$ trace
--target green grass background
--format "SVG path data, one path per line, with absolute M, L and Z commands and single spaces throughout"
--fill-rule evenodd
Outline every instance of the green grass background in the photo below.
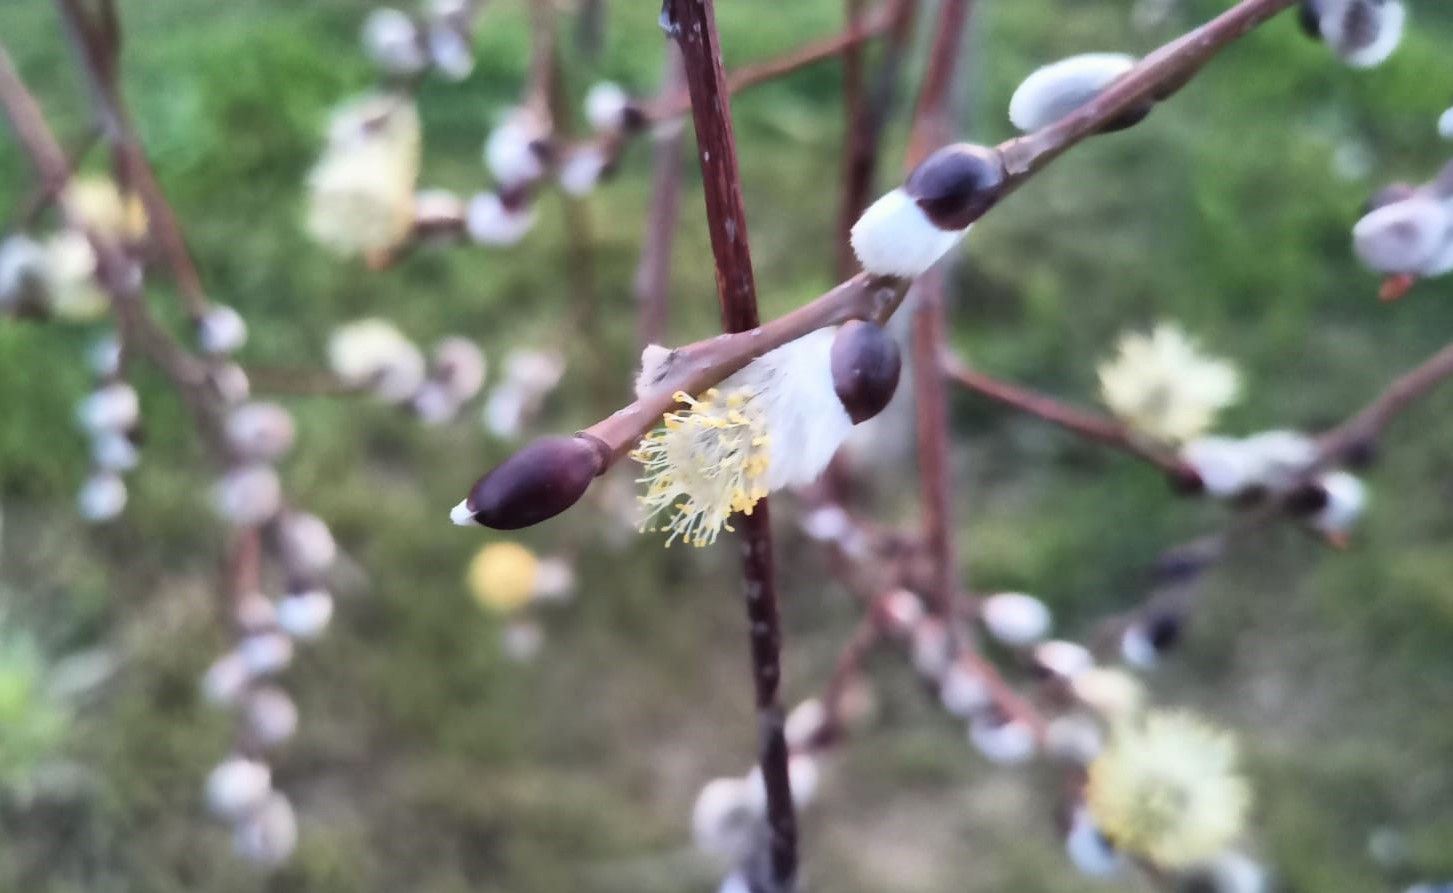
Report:
M 528 666 L 501 656 L 498 622 L 475 609 L 460 582 L 469 555 L 493 534 L 453 529 L 444 516 L 470 481 L 511 449 L 484 434 L 473 409 L 454 427 L 426 430 L 380 406 L 296 397 L 300 445 L 282 468 L 291 495 L 329 520 L 349 556 L 334 633 L 302 655 L 286 681 L 302 708 L 301 734 L 276 755 L 276 779 L 297 805 L 304 833 L 296 861 L 270 878 L 239 865 L 200 805 L 201 779 L 229 742 L 228 718 L 199 702 L 196 679 L 225 642 L 214 585 L 222 534 L 207 512 L 208 466 L 176 400 L 152 369 L 138 371 L 149 437 L 124 524 L 84 529 L 70 507 L 88 460 L 70 410 L 87 386 L 84 327 L 0 324 L 0 643 L 0 889 L 20 891 L 675 891 L 711 889 L 716 875 L 689 853 L 685 818 L 703 780 L 747 768 L 754 737 L 732 548 L 663 551 L 654 536 L 618 535 L 622 520 L 598 502 L 519 536 L 538 550 L 574 554 L 583 585 L 575 604 L 548 614 L 545 652 Z M 1425 283 L 1399 305 L 1378 305 L 1375 280 L 1351 259 L 1347 233 L 1365 196 L 1387 180 L 1427 178 L 1449 153 L 1432 124 L 1453 97 L 1453 11 L 1439 0 L 1411 0 L 1412 33 L 1392 62 L 1367 73 L 1338 66 L 1284 15 L 1235 46 L 1141 127 L 1078 147 L 977 226 L 952 296 L 953 342 L 982 369 L 1087 403 L 1095 398 L 1094 365 L 1122 330 L 1174 318 L 1242 367 L 1248 388 L 1224 425 L 1229 433 L 1333 423 L 1450 337 L 1449 282 Z M 388 315 L 421 344 L 455 331 L 479 340 L 494 360 L 518 343 L 558 345 L 573 363 L 537 430 L 571 431 L 627 397 L 635 343 L 630 281 L 642 235 L 650 153 L 633 147 L 617 180 L 591 198 L 598 306 L 591 344 L 574 328 L 561 205 L 547 196 L 538 228 L 519 249 L 425 252 L 380 275 L 326 255 L 300 233 L 300 188 L 330 106 L 371 82 L 355 38 L 367 4 L 340 0 L 125 0 L 125 80 L 140 130 L 214 297 L 240 308 L 252 327 L 244 361 L 296 365 L 318 362 L 331 325 L 360 315 Z M 1150 680 L 1157 701 L 1194 706 L 1243 735 L 1258 796 L 1252 842 L 1290 892 L 1367 893 L 1453 869 L 1453 389 L 1428 399 L 1392 430 L 1370 479 L 1374 499 L 1354 550 L 1335 555 L 1289 530 L 1266 538 L 1215 574 L 1183 654 Z M 874 661 L 882 698 L 881 720 L 831 760 L 821 801 L 804 822 L 805 872 L 814 889 L 839 891 L 1091 890 L 1062 859 L 1052 823 L 1053 775 L 988 767 L 922 698 L 896 655 Z M 953 411 L 958 549 L 973 585 L 1040 593 L 1071 637 L 1144 596 L 1148 564 L 1166 546 L 1222 523 L 1220 508 L 1176 499 L 1149 469 L 957 394 Z M 827 63 L 750 92 L 734 102 L 751 236 L 766 313 L 782 312 L 829 285 L 841 116 L 838 67 Z M 964 88 L 968 132 L 985 143 L 1010 135 L 1004 110 L 1014 85 L 1037 64 L 1080 50 L 1147 51 L 1227 4 L 1187 0 L 1150 33 L 1131 29 L 1127 0 L 980 0 Z M 474 191 L 483 181 L 477 151 L 493 115 L 518 95 L 529 51 L 523 4 L 499 0 L 483 15 L 476 72 L 463 85 L 427 84 L 419 98 L 427 135 L 424 185 Z M 788 524 L 781 525 L 789 700 L 816 690 L 854 619 L 850 601 Z M 0 34 L 63 136 L 84 131 L 87 106 L 50 3 L 2 0 Z M 720 3 L 728 65 L 767 57 L 839 26 L 836 0 Z M 602 57 L 568 65 L 572 91 L 605 77 L 650 94 L 663 47 L 654 4 L 616 0 Z M 671 333 L 678 342 L 711 334 L 717 315 L 699 184 L 688 175 L 675 253 Z M 102 687 L 62 705 L 41 694 L 48 674 L 100 649 L 116 666 Z M 30 168 L 0 129 L 0 209 L 13 208 L 32 187 Z M 879 492 L 910 491 L 911 467 L 886 458 L 870 471 Z M 1377 828 L 1401 834 L 1401 858 L 1375 862 L 1366 841 Z M 899 168 L 904 121 L 893 122 L 883 187 Z M 178 319 L 168 283 L 147 290 L 156 314 Z

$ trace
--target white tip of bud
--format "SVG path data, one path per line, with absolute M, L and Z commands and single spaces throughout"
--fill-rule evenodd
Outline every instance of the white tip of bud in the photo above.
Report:
M 136 447 L 127 435 L 113 432 L 97 435 L 92 442 L 92 459 L 97 468 L 104 471 L 119 472 L 131 471 L 138 464 L 139 454 Z
M 561 164 L 557 176 L 561 189 L 568 195 L 575 197 L 582 197 L 593 191 L 606 167 L 606 157 L 598 147 L 588 146 L 570 153 Z
M 952 715 L 965 719 L 977 715 L 989 706 L 992 701 L 989 690 L 982 676 L 971 668 L 957 661 L 945 671 L 940 682 L 939 693 L 941 702 L 945 710 Z
M 489 134 L 484 147 L 484 159 L 487 167 L 501 186 L 508 187 L 538 180 L 544 173 L 544 164 L 535 144 L 548 136 L 543 124 L 535 114 L 525 109 L 515 109 L 508 114 L 503 122 Z
M 505 206 L 498 195 L 491 193 L 479 193 L 470 201 L 466 214 L 466 230 L 473 241 L 481 245 L 504 246 L 514 245 L 521 241 L 534 225 L 536 216 L 533 208 L 528 206 L 512 209 Z
M 390 8 L 380 8 L 371 12 L 365 20 L 362 31 L 362 42 L 365 53 L 374 64 L 387 74 L 398 75 L 412 75 L 422 71 L 429 64 L 422 39 L 417 27 L 410 17 L 401 11 Z
M 1437 131 L 1440 136 L 1447 140 L 1453 140 L 1453 106 L 1442 113 L 1437 122 Z
M 240 858 L 261 868 L 272 869 L 286 862 L 295 850 L 298 842 L 298 830 L 296 816 L 290 803 L 284 795 L 274 792 L 265 799 L 261 806 L 237 825 L 234 832 L 234 850 Z
M 475 61 L 472 44 L 467 33 L 452 23 L 437 23 L 429 28 L 427 34 L 427 44 L 430 55 L 438 72 L 448 80 L 457 82 L 467 79 L 474 69 Z
M 321 573 L 331 567 L 337 556 L 336 542 L 327 524 L 318 516 L 308 513 L 292 512 L 283 517 L 278 528 L 279 546 L 289 567 L 311 573 Z
M 1039 68 L 1023 81 L 1013 94 L 1009 106 L 1009 119 L 1022 132 L 1038 130 L 1087 103 L 1137 64 L 1135 57 L 1118 53 L 1088 53 L 1070 57 Z
M 119 475 L 111 472 L 101 472 L 92 475 L 84 484 L 77 495 L 77 508 L 82 519 L 91 523 L 98 523 L 111 520 L 119 516 L 124 509 L 127 501 L 127 489 L 124 482 Z
M 263 687 L 249 693 L 241 711 L 247 731 L 254 740 L 263 745 L 274 745 L 289 739 L 296 731 L 299 716 L 297 706 L 285 692 L 275 687 Z
M 294 650 L 292 640 L 286 635 L 276 632 L 265 632 L 246 636 L 238 643 L 237 652 L 244 667 L 251 676 L 256 677 L 269 675 L 285 669 L 291 662 Z
M 1033 653 L 1034 661 L 1046 671 L 1063 679 L 1070 679 L 1094 667 L 1094 659 L 1090 652 L 1084 647 L 1076 643 L 1062 640 L 1054 640 L 1037 645 Z
M 268 465 L 259 463 L 237 467 L 228 472 L 213 486 L 213 506 L 221 518 L 240 527 L 257 526 L 274 516 L 282 506 L 282 487 L 276 472 Z
M 817 758 L 808 753 L 793 753 L 788 758 L 788 778 L 792 801 L 795 809 L 802 810 L 813 801 L 818 790 L 821 772 Z M 765 817 L 767 810 L 767 794 L 764 777 L 760 766 L 756 766 L 746 775 L 751 807 L 757 816 Z
M 133 427 L 139 419 L 139 400 L 136 392 L 130 385 L 123 382 L 114 382 L 95 390 L 80 401 L 77 407 L 77 421 L 81 428 L 92 435 L 98 435 L 110 432 L 123 432 Z
M 884 194 L 866 210 L 852 228 L 850 240 L 856 256 L 867 272 L 882 276 L 916 277 L 926 272 L 964 237 L 968 230 L 943 230 L 934 224 L 912 198 L 901 187 Z
M 1207 494 L 1217 498 L 1229 498 L 1240 494 L 1255 482 L 1255 463 L 1252 455 L 1243 442 L 1233 438 L 1221 437 L 1202 437 L 1189 442 L 1180 450 L 1180 458 L 1195 472 Z
M 789 750 L 801 750 L 807 748 L 822 729 L 827 719 L 827 712 L 822 702 L 816 698 L 810 698 L 801 702 L 789 712 L 784 723 L 784 737 Z
M 1076 807 L 1065 841 L 1066 853 L 1078 871 L 1089 877 L 1105 877 L 1117 873 L 1123 866 L 1123 860 L 1105 835 L 1097 829 L 1084 807 Z
M 242 347 L 247 337 L 247 326 L 240 314 L 232 307 L 224 305 L 214 305 L 198 320 L 197 331 L 198 344 L 202 352 L 212 355 L 224 355 L 233 353 Z
M 1446 204 L 1428 196 L 1416 195 L 1372 210 L 1355 224 L 1352 231 L 1354 251 L 1363 264 L 1373 271 L 1386 274 L 1437 275 L 1439 265 L 1453 240 L 1453 213 Z
M 1319 482 L 1326 494 L 1326 504 L 1310 518 L 1313 527 L 1325 534 L 1346 534 L 1361 516 L 1367 504 L 1367 490 L 1365 485 L 1358 477 L 1343 471 L 1333 471 L 1322 476 Z
M 290 636 L 299 640 L 312 640 L 321 636 L 329 624 L 334 612 L 334 600 L 329 592 L 322 590 L 311 590 L 287 595 L 278 602 L 276 609 L 278 627 Z
M 640 360 L 640 370 L 635 381 L 634 390 L 637 397 L 641 397 L 659 382 L 673 353 L 672 349 L 658 344 L 650 344 L 642 349 Z
M 987 631 L 999 642 L 1012 647 L 1027 646 L 1043 638 L 1049 631 L 1052 621 L 1051 611 L 1039 599 L 1023 593 L 999 593 L 986 598 L 981 605 L 981 619 Z
M 459 503 L 450 510 L 450 519 L 452 523 L 458 526 L 473 526 L 477 524 L 473 512 L 468 505 L 466 500 Z
M 1033 729 L 1023 721 L 1015 719 L 1004 720 L 981 713 L 969 721 L 968 736 L 973 746 L 989 761 L 999 765 L 1017 765 L 1025 763 L 1035 756 L 1037 746 Z
M 233 410 L 226 420 L 226 435 L 228 443 L 237 454 L 251 460 L 271 460 L 279 458 L 293 446 L 296 430 L 292 416 L 278 404 L 267 402 L 254 402 L 239 407 Z
M 912 629 L 910 645 L 911 659 L 914 666 L 920 674 L 929 679 L 939 679 L 949 665 L 952 657 L 952 645 L 948 629 L 941 621 L 934 619 L 923 619 Z
M 624 126 L 626 113 L 631 99 L 620 86 L 611 82 L 598 82 L 589 89 L 584 100 L 585 117 L 591 128 L 597 132 L 607 133 L 617 131 Z
M 215 660 L 205 673 L 201 681 L 202 696 L 210 703 L 220 706 L 229 706 L 237 702 L 246 690 L 253 676 L 240 654 L 236 652 L 230 652 Z
M 728 864 L 737 864 L 750 853 L 758 833 L 759 821 L 753 810 L 750 787 L 745 778 L 718 778 L 707 783 L 699 793 L 694 805 L 691 818 L 693 839 L 698 849 L 705 854 L 719 859 Z
M 239 757 L 231 757 L 215 767 L 206 780 L 205 795 L 208 808 L 221 819 L 235 820 L 257 809 L 266 799 L 271 790 L 271 773 L 267 764 Z
M 1325 3 L 1319 19 L 1320 35 L 1341 61 L 1354 68 L 1368 68 L 1377 66 L 1388 59 L 1400 44 L 1406 18 L 1406 10 L 1400 0 L 1342 0 L 1342 2 Z

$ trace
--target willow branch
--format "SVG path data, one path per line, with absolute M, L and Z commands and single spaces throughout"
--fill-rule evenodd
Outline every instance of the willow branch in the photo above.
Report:
M 1194 474 L 1186 464 L 1173 455 L 1144 442 L 1120 422 L 1081 410 L 1035 391 L 990 377 L 967 366 L 955 357 L 945 355 L 941 372 L 953 382 L 974 393 L 1067 430 L 1081 438 L 1111 447 L 1141 459 L 1172 476 L 1189 477 Z

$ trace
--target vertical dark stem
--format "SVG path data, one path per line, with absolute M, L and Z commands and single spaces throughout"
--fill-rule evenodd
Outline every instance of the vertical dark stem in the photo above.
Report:
M 635 281 L 638 304 L 638 346 L 662 342 L 665 338 L 669 314 L 669 294 L 672 251 L 680 208 L 681 155 L 683 138 L 680 129 L 655 138 L 653 149 L 653 182 L 647 228 Z M 672 95 L 681 89 L 684 77 L 679 53 L 672 44 L 667 50 L 660 95 Z
M 723 68 L 713 0 L 665 0 L 662 23 L 679 46 L 691 100 L 724 328 L 729 332 L 741 332 L 758 326 L 759 318 L 726 79 Z M 781 629 L 775 580 L 768 499 L 763 499 L 738 522 L 742 547 L 746 603 L 758 719 L 759 759 L 766 790 L 769 851 L 765 871 L 747 865 L 747 881 L 756 893 L 781 893 L 792 888 L 796 873 L 796 825 L 788 776 L 788 758 L 779 693 Z
M 942 263 L 923 276 L 913 285 L 917 298 L 912 320 L 914 385 L 916 402 L 920 480 L 925 540 L 932 566 L 932 592 L 926 594 L 929 608 L 941 616 L 949 616 L 951 600 L 957 587 L 957 561 L 954 549 L 948 464 L 947 396 L 939 361 L 946 341 L 943 302 L 944 272 Z M 944 0 L 936 26 L 933 46 L 920 93 L 908 153 L 910 170 L 934 149 L 948 141 L 951 134 L 950 98 L 972 0 Z

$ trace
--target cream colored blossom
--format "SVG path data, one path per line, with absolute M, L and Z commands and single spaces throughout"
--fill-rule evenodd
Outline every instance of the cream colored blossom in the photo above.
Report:
M 421 130 L 417 109 L 411 100 L 393 95 L 369 95 L 336 111 L 329 130 L 329 144 L 308 179 L 307 230 L 321 244 L 345 256 L 388 249 L 402 241 L 413 227 L 415 187 L 420 163 Z
M 768 439 L 763 415 L 751 404 L 749 392 L 734 390 L 726 395 L 712 388 L 698 399 L 679 391 L 674 397 L 687 408 L 664 415 L 662 427 L 646 435 L 631 456 L 644 466 L 641 480 L 648 488 L 640 498 L 646 517 L 643 528 L 664 512 L 667 516 L 664 524 L 650 529 L 668 532 L 667 546 L 679 537 L 697 547 L 713 543 L 722 529 L 733 530 L 727 519 L 735 512 L 750 513 L 756 503 L 767 495 Z
M 148 223 L 146 212 L 139 198 L 133 194 L 123 195 L 112 180 L 102 177 L 87 176 L 74 178 L 66 187 L 66 197 L 69 205 L 92 231 L 106 238 L 124 241 L 137 241 L 146 234 Z
M 1114 414 L 1139 433 L 1156 440 L 1179 443 L 1193 439 L 1211 427 L 1218 412 L 1235 400 L 1239 389 L 1239 376 L 1234 367 L 1223 361 L 1203 355 L 1178 326 L 1161 323 L 1149 334 L 1129 333 L 1119 341 L 1116 356 L 1098 367 L 1102 398 Z
M 1232 736 L 1189 714 L 1152 712 L 1141 721 L 1115 725 L 1107 748 L 1090 764 L 1085 802 L 1096 826 L 1119 848 L 1166 868 L 1180 868 L 1210 857 L 1228 847 L 1243 829 L 1251 798 L 1250 786 L 1237 772 L 1237 747 Z

